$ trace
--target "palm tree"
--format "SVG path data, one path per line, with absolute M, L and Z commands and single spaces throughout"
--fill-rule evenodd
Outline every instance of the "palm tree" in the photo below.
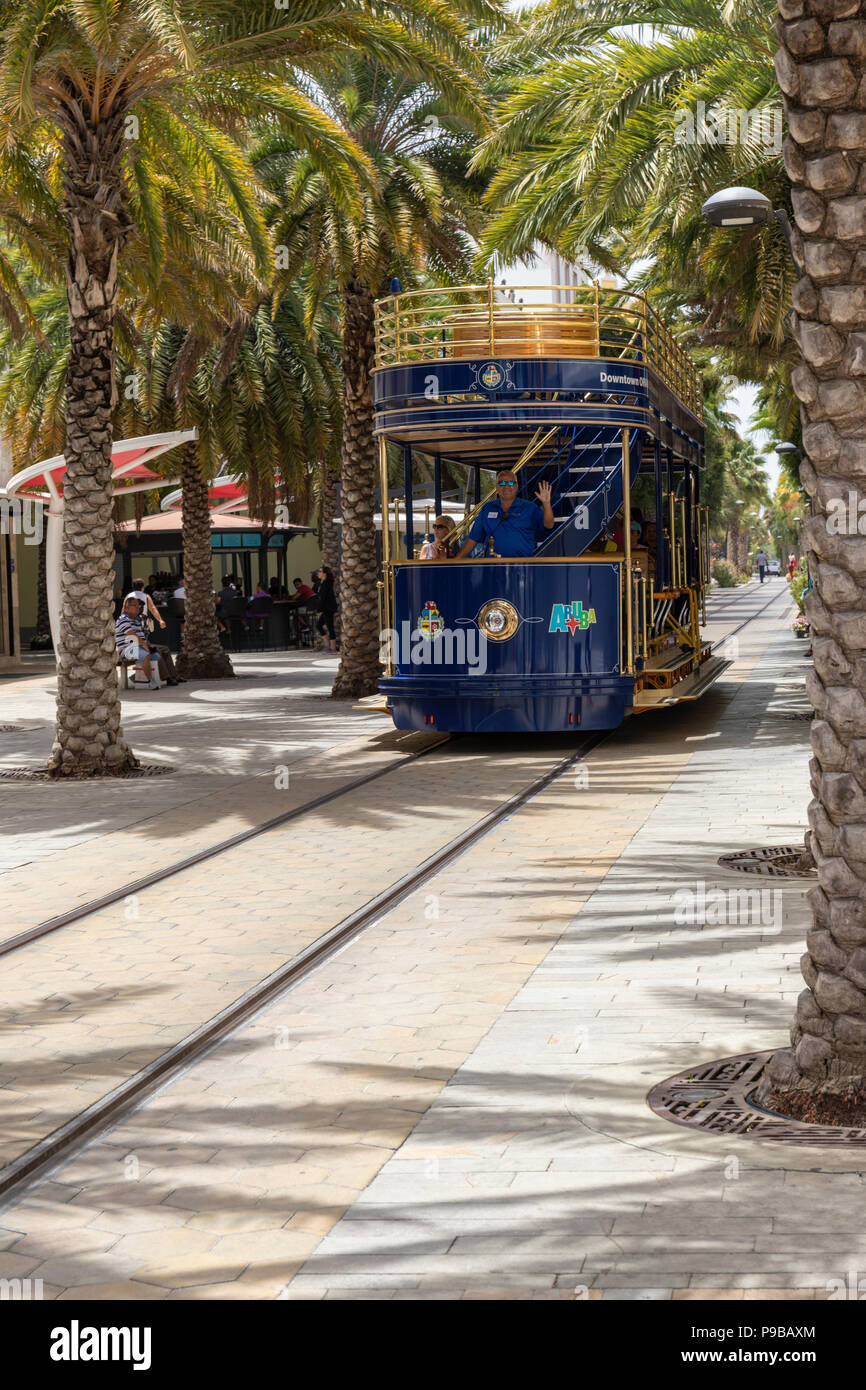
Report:
M 377 620 L 377 578 L 373 505 L 376 470 L 372 404 L 375 299 L 387 291 L 392 275 L 409 285 L 426 269 L 444 276 L 469 269 L 473 247 L 467 231 L 473 223 L 471 182 L 454 177 L 454 148 L 466 144 L 467 132 L 483 127 L 476 59 L 470 50 L 468 23 L 463 68 L 443 71 L 438 80 L 420 80 L 372 59 L 350 58 L 323 75 L 320 88 L 325 109 L 366 154 L 377 172 L 376 188 L 366 191 L 360 216 L 342 215 L 321 176 L 303 153 L 275 140 L 261 149 L 255 164 L 281 204 L 272 235 L 285 250 L 286 280 L 305 262 L 319 287 L 336 284 L 342 303 L 342 353 L 343 375 L 341 584 L 342 588 L 342 653 L 333 696 L 352 699 L 375 691 L 380 671 Z M 466 16 L 470 6 L 463 0 L 454 12 Z
M 575 261 L 626 271 L 638 257 L 650 262 L 637 280 L 653 292 L 663 313 L 684 307 L 700 341 L 727 347 L 729 368 L 742 377 L 759 380 L 766 364 L 790 353 L 786 322 L 793 277 L 784 240 L 778 229 L 740 228 L 712 237 L 699 215 L 703 200 L 723 186 L 745 184 L 763 190 L 777 204 L 788 196 L 781 154 L 779 95 L 773 68 L 775 0 L 580 0 L 549 0 L 521 15 L 525 32 L 497 49 L 501 119 L 481 151 L 478 162 L 494 171 L 488 198 L 494 211 L 482 241 L 486 260 L 506 263 L 529 254 L 539 242 Z M 707 114 L 727 112 L 724 144 L 706 144 Z M 732 116 L 740 111 L 757 113 L 748 124 Z
M 274 312 L 261 304 L 236 343 L 226 340 L 205 350 L 192 333 L 170 323 L 161 324 L 140 366 L 146 381 L 135 412 L 138 429 L 197 427 L 198 438 L 184 446 L 181 469 L 185 596 L 184 646 L 178 668 L 188 677 L 209 678 L 233 675 L 231 661 L 219 643 L 212 593 L 212 561 L 208 482 L 220 470 L 246 479 L 252 512 L 265 523 L 272 521 L 279 492 L 285 497 L 304 494 L 311 460 L 326 457 L 333 449 L 334 423 L 339 421 L 339 355 L 331 317 L 325 308 L 310 324 L 302 298 L 296 293 L 284 295 Z
M 866 744 L 866 595 L 862 539 L 857 526 L 833 524 L 834 503 L 864 497 L 866 404 L 859 357 L 866 338 L 866 289 L 859 283 L 860 201 L 851 195 L 866 179 L 863 144 L 853 138 L 864 118 L 856 103 L 859 85 L 866 77 L 862 41 L 866 26 L 866 4 L 814 7 L 809 20 L 809 55 L 805 57 L 785 4 L 778 27 L 782 47 L 776 58 L 790 134 L 786 155 L 797 223 L 793 250 L 802 273 L 794 294 L 794 329 L 805 362 L 792 375 L 800 399 L 804 456 L 799 472 L 812 504 L 804 536 L 814 587 L 805 604 L 813 635 L 814 670 L 807 675 L 807 689 L 817 714 L 811 726 L 813 752 L 809 839 L 820 881 L 810 894 L 813 922 L 801 964 L 806 987 L 800 996 L 789 1048 L 775 1054 L 762 1081 L 763 1093 L 774 1090 L 777 1104 L 797 1114 L 812 1091 L 838 1096 L 861 1094 L 866 1080 L 866 774 L 862 751 Z M 844 32 L 858 43 L 839 46 Z M 845 15 L 845 23 L 834 23 L 834 9 Z
M 747 570 L 751 531 L 757 523 L 758 509 L 769 504 L 770 500 L 762 459 L 753 443 L 736 438 L 727 447 L 725 462 L 725 479 L 719 514 L 721 521 L 728 526 L 728 558 L 741 573 Z
M 64 563 L 62 601 L 64 647 L 58 655 L 57 733 L 49 765 L 55 775 L 129 769 L 135 762 L 121 732 L 112 635 L 112 525 L 111 464 L 115 328 L 123 254 L 135 230 L 150 250 L 154 278 L 161 279 L 165 244 L 162 203 L 155 195 L 156 167 L 183 168 L 175 196 L 194 198 L 205 165 L 216 170 L 225 200 L 235 203 L 261 267 L 268 262 L 268 248 L 245 160 L 230 131 L 258 118 L 298 140 L 346 208 L 358 206 L 357 165 L 341 130 L 299 86 L 299 73 L 358 45 L 391 61 L 405 54 L 414 72 L 424 72 L 458 50 L 465 30 L 432 0 L 377 4 L 348 0 L 336 8 L 326 0 L 303 0 L 296 15 L 252 0 L 192 0 L 180 6 L 116 0 L 108 7 L 90 0 L 9 0 L 0 13 L 0 223 L 13 238 L 33 207 L 52 207 L 52 189 L 59 189 L 60 259 L 66 274 L 70 343 L 66 390 Z M 45 270 L 53 248 L 36 234 L 29 238 L 37 269 Z M 6 291 L 0 309 L 15 314 Z

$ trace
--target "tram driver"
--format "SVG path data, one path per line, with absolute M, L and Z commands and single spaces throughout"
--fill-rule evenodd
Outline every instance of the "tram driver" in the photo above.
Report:
M 501 468 L 496 474 L 496 500 L 484 505 L 470 529 L 466 540 L 457 555 L 457 559 L 465 559 L 478 544 L 491 538 L 497 555 L 506 558 L 528 557 L 534 554 L 536 541 L 556 525 L 551 503 L 551 484 L 542 480 L 535 495 L 539 505 L 527 499 L 517 497 L 518 481 L 513 469 Z

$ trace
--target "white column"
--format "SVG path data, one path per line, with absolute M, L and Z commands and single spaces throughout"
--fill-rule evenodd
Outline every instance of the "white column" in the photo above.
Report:
M 52 499 L 50 506 L 45 515 L 46 528 L 46 579 L 47 595 L 51 632 L 55 655 L 59 657 L 60 649 L 61 580 L 63 540 L 63 506 L 62 499 Z

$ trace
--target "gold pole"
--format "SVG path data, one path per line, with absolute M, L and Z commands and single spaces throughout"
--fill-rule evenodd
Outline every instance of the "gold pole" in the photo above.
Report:
M 379 457 L 382 531 L 382 544 L 383 564 L 387 566 L 390 562 L 389 509 L 386 442 L 383 436 L 378 440 L 379 450 Z
M 622 432 L 623 517 L 624 533 L 624 566 L 627 578 L 626 587 L 626 597 L 627 674 L 633 674 L 634 667 L 633 656 L 633 578 L 631 572 L 631 517 L 629 439 L 629 431 L 626 427 Z
M 399 517 L 399 498 L 394 498 L 394 561 L 396 562 L 400 554 L 400 539 L 399 528 L 400 524 Z
M 704 583 L 702 591 L 702 611 L 703 623 L 705 626 L 707 621 L 706 604 L 706 595 L 710 580 L 710 565 L 709 510 L 708 506 L 704 506 L 702 510 L 704 514 Z
M 647 639 L 647 579 L 642 576 L 642 625 L 643 629 L 642 636 L 642 653 L 645 665 L 648 656 Z
M 382 548 L 382 575 L 383 625 L 386 630 L 391 630 L 393 625 L 391 619 L 392 606 L 390 580 L 390 547 L 388 497 L 387 448 L 384 436 L 380 436 L 378 443 L 380 480 L 380 505 Z M 389 642 L 386 676 L 393 675 L 392 652 Z
M 430 524 L 430 510 L 429 506 L 425 505 L 425 542 L 429 542 Z
M 649 582 L 649 640 L 653 641 L 653 629 L 655 620 L 654 609 L 654 579 L 650 575 Z
M 670 539 L 672 578 L 673 588 L 678 588 L 678 556 L 675 521 L 675 502 L 673 490 L 668 492 L 669 506 Z
M 680 497 L 680 512 L 682 555 L 681 584 L 686 586 L 687 582 L 686 527 L 686 506 L 685 497 Z
M 493 314 L 494 308 L 494 284 L 492 274 L 488 282 L 488 303 L 489 325 L 489 356 L 495 357 L 494 320 Z

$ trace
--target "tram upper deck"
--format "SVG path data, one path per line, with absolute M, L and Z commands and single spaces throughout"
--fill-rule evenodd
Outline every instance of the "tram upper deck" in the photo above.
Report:
M 703 444 L 702 395 L 699 371 L 644 296 L 596 285 L 505 290 L 489 284 L 397 293 L 378 301 L 376 309 L 375 428 L 389 440 L 440 453 L 473 466 L 489 468 L 517 461 L 533 429 L 598 425 L 644 428 L 679 456 L 697 463 Z M 553 439 L 539 451 L 539 461 L 557 449 Z

